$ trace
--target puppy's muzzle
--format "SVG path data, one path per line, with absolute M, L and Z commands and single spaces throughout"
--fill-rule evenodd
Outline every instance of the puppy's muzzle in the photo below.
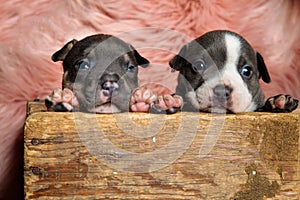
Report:
M 102 82 L 101 84 L 101 88 L 104 96 L 109 97 L 111 97 L 117 95 L 118 92 L 120 87 L 119 82 L 118 84 L 120 77 L 116 74 L 106 74 L 101 77 Z
M 231 87 L 224 85 L 221 84 L 216 86 L 213 89 L 213 96 L 214 100 L 215 100 L 220 103 L 224 103 L 230 100 L 231 98 L 231 94 L 233 90 Z
M 111 97 L 117 93 L 119 89 L 119 83 L 118 85 L 117 81 L 107 81 L 102 84 L 103 95 L 109 97 Z

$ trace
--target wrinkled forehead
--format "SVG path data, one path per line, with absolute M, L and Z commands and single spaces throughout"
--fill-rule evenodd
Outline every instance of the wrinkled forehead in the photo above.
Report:
M 116 38 L 112 37 L 110 37 L 96 44 L 94 44 L 88 47 L 84 50 L 84 52 L 87 56 L 89 53 L 91 57 L 94 57 L 98 59 L 96 60 L 102 60 L 113 61 L 119 58 L 125 56 L 123 55 L 128 54 L 133 50 L 130 46 L 130 45 Z
M 197 60 L 202 59 L 210 63 L 219 61 L 222 62 L 226 57 L 226 48 L 224 39 L 220 37 L 215 38 L 205 37 L 201 36 L 203 37 L 198 38 L 183 46 L 179 53 L 180 56 L 182 57 L 190 63 L 195 63 Z
M 235 56 L 249 57 L 249 59 L 255 59 L 255 52 L 248 42 L 244 39 L 238 35 L 230 33 L 224 32 L 226 33 L 213 33 L 204 35 L 194 40 L 186 45 L 186 52 L 183 53 L 188 61 L 192 62 L 199 58 L 199 57 L 209 59 L 215 62 L 218 66 L 225 62 L 234 53 Z
M 131 46 L 119 40 L 112 39 L 108 39 L 104 41 L 92 46 L 88 47 L 85 51 L 87 52 L 86 57 L 95 67 L 92 68 L 91 73 L 100 74 L 104 72 L 105 71 L 114 71 L 116 72 L 120 70 L 120 65 L 122 65 L 122 63 L 126 63 L 130 62 L 133 58 L 133 56 L 131 56 L 132 52 Z

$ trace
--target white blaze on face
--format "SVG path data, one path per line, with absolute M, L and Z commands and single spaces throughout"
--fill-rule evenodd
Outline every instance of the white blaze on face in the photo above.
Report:
M 226 59 L 223 67 L 214 77 L 209 79 L 195 91 L 195 94 L 192 94 L 193 92 L 188 93 L 186 96 L 195 107 L 201 110 L 206 110 L 210 111 L 214 110 L 213 106 L 213 89 L 218 85 L 223 84 L 233 89 L 231 95 L 231 105 L 225 109 L 227 109 L 235 113 L 255 111 L 256 105 L 252 101 L 252 96 L 248 89 L 246 84 L 238 71 L 238 64 L 241 53 L 241 43 L 238 38 L 230 34 L 226 34 L 224 39 L 226 47 Z M 198 103 L 195 102 L 195 98 L 194 100 L 192 96 L 196 96 Z M 218 108 L 215 108 L 215 111 L 218 112 Z

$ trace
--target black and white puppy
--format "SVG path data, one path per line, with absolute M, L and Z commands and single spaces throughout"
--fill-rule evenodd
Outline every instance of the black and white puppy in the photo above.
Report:
M 138 66 L 146 67 L 150 62 L 138 53 L 133 46 L 114 36 L 101 34 L 92 35 L 78 41 L 74 39 L 66 44 L 59 50 L 52 55 L 53 62 L 61 61 L 64 69 L 63 82 L 63 87 L 56 89 L 47 97 L 45 101 L 48 108 L 55 111 L 78 111 L 98 113 L 112 113 L 128 111 L 144 112 L 148 112 L 152 106 L 158 107 L 167 110 L 171 109 L 179 103 L 170 100 L 174 100 L 173 96 L 158 96 L 149 89 L 144 87 L 138 87 Z
M 233 32 L 224 30 L 215 30 L 207 33 L 187 44 L 182 47 L 179 53 L 169 63 L 173 71 L 179 70 L 178 85 L 176 89 L 176 94 L 182 96 L 186 105 L 186 109 L 192 109 L 200 111 L 222 113 L 236 113 L 258 111 L 285 112 L 289 112 L 297 108 L 298 100 L 297 100 L 288 95 L 281 95 L 272 97 L 265 102 L 264 95 L 259 83 L 260 78 L 268 84 L 271 80 L 267 68 L 261 55 L 251 47 L 247 41 L 239 35 Z

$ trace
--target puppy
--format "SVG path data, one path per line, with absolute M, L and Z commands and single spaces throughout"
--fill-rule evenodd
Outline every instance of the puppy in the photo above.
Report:
M 145 87 L 138 88 L 138 66 L 147 67 L 149 63 L 147 59 L 143 57 L 129 44 L 111 35 L 97 34 L 85 38 L 79 41 L 74 39 L 66 44 L 59 50 L 52 55 L 53 62 L 61 61 L 64 69 L 63 82 L 63 89 L 55 89 L 46 99 L 46 106 L 55 111 L 78 111 L 98 113 L 114 113 L 127 111 L 146 112 L 150 110 L 153 106 L 163 108 L 167 111 L 177 104 L 173 97 L 169 96 L 159 97 L 149 89 Z M 172 101 L 170 105 L 170 97 Z
M 185 109 L 209 112 L 224 113 L 236 113 L 258 111 L 285 112 L 289 112 L 296 109 L 299 101 L 288 95 L 280 95 L 270 98 L 265 102 L 263 93 L 259 83 L 259 78 L 268 84 L 271 80 L 262 56 L 258 52 L 254 50 L 246 40 L 236 33 L 224 30 L 218 30 L 209 32 L 187 44 L 182 47 L 179 53 L 169 63 L 173 71 L 179 71 L 178 84 L 176 90 L 176 94 L 183 97 L 185 104 Z

